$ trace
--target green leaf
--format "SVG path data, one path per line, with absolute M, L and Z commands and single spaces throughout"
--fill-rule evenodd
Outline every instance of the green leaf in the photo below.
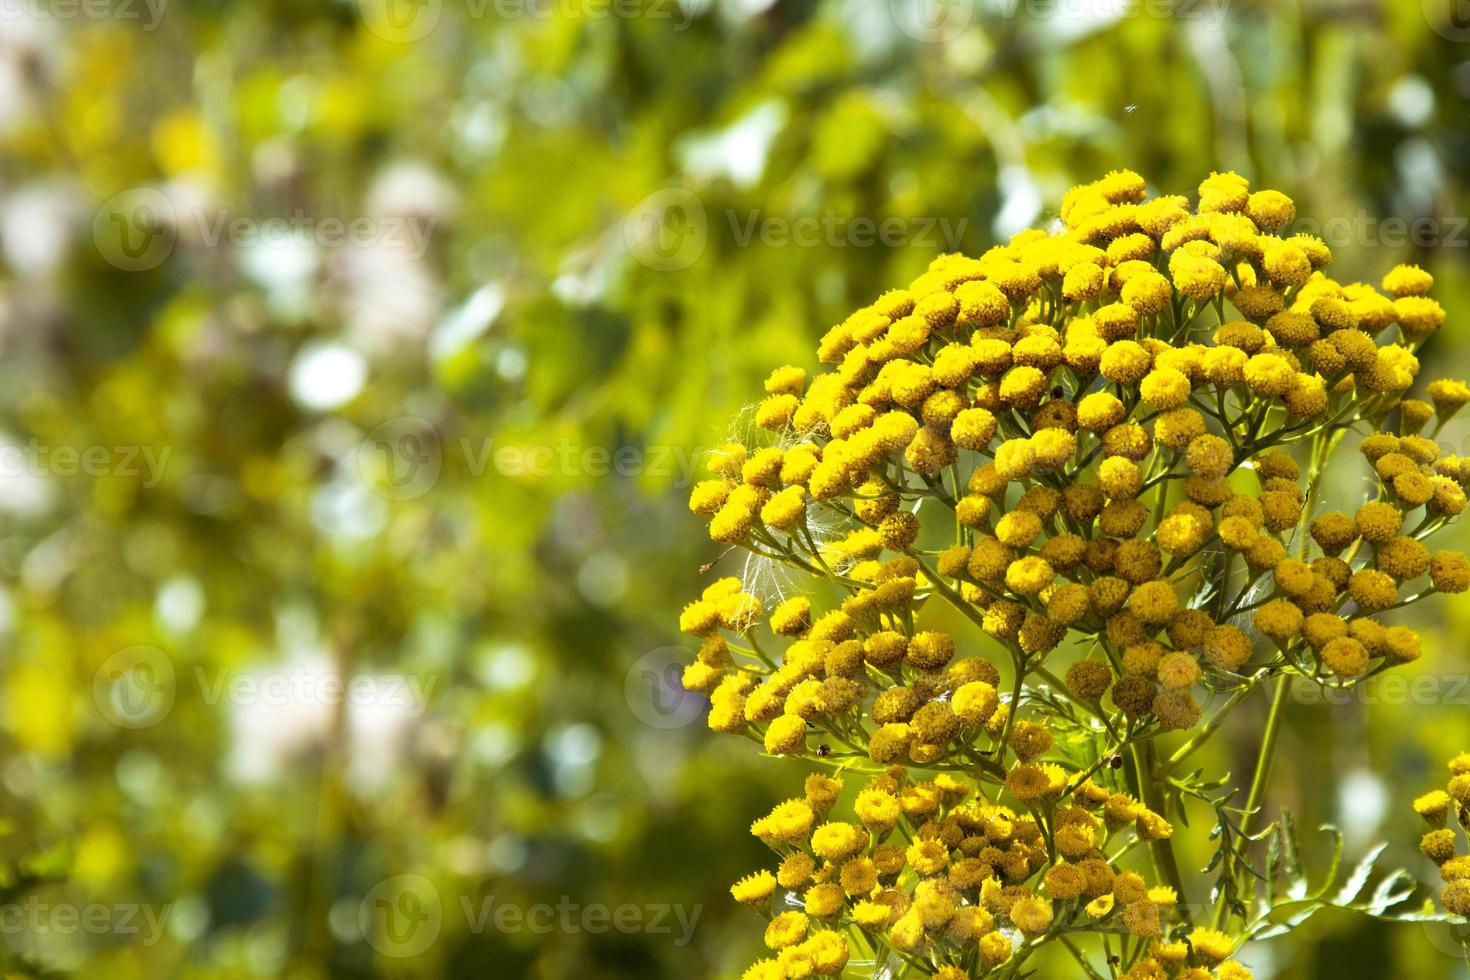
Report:
M 1348 878 L 1333 899 L 1334 904 L 1343 905 L 1353 902 L 1369 880 L 1377 860 L 1387 847 L 1387 842 L 1379 844 L 1369 851 L 1356 865 Z M 1393 881 L 1391 877 L 1385 881 Z
M 1332 824 L 1321 824 L 1318 829 L 1333 836 L 1333 854 L 1327 874 L 1321 886 L 1311 897 L 1319 899 L 1324 897 L 1331 888 L 1337 877 L 1341 864 L 1343 848 L 1343 837 L 1341 831 Z M 1307 886 L 1307 878 L 1303 874 L 1302 884 Z

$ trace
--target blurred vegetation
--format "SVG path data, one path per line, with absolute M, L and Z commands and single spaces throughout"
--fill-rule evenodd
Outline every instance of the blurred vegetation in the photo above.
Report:
M 1069 185 L 1129 165 L 1161 189 L 1187 193 L 1210 170 L 1231 168 L 1295 196 L 1300 215 L 1337 220 L 1339 278 L 1376 278 L 1400 260 L 1432 269 L 1451 319 L 1425 354 L 1436 375 L 1467 373 L 1470 35 L 1448 2 L 1207 0 L 1178 4 L 959 0 L 937 24 L 900 0 L 644 0 L 615 8 L 572 0 L 436 0 L 54 4 L 36 0 L 0 10 L 0 815 L 0 935 L 15 971 L 117 977 L 733 977 L 753 956 L 760 929 L 726 892 L 760 857 L 748 823 L 795 789 L 798 775 L 717 741 L 671 697 L 659 649 L 678 643 L 676 613 L 720 556 L 684 508 L 687 474 L 774 365 L 803 358 L 826 327 L 947 250 L 976 251 L 1051 214 Z M 1439 760 L 1469 740 L 1465 603 L 1434 603 L 1425 695 L 1301 710 L 1284 740 L 1273 793 L 1309 826 L 1331 818 L 1358 844 L 1385 836 L 1402 862 L 1418 863 L 1407 799 L 1437 782 Z M 1257 977 L 1467 976 L 1449 938 L 1325 918 L 1256 956 Z M 476 928 L 483 898 L 499 904 L 670 905 L 700 912 L 693 933 Z M 440 901 L 438 938 L 415 956 L 362 926 L 365 895 L 407 873 L 425 878 Z M 325 697 L 326 677 L 416 681 L 425 699 Z M 101 928 L 64 928 L 56 909 L 104 907 Z M 271 700 L 251 683 L 305 677 L 306 695 Z M 861 222 L 887 222 L 892 241 L 867 244 Z M 1254 751 L 1249 719 L 1236 740 L 1242 761 Z

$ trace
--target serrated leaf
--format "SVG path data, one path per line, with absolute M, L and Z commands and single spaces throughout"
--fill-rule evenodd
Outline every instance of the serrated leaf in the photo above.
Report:
M 1381 914 L 1393 905 L 1397 905 L 1411 897 L 1417 888 L 1417 880 L 1400 868 L 1387 876 L 1378 885 L 1365 905 L 1375 914 Z
M 1284 865 L 1283 870 L 1285 875 L 1294 882 L 1300 879 L 1302 875 L 1298 840 L 1295 827 L 1294 819 L 1288 810 L 1283 809 L 1281 816 L 1281 831 Z
M 1280 828 L 1273 825 L 1273 832 L 1268 839 L 1266 880 L 1267 890 L 1266 902 L 1274 905 L 1276 893 L 1276 883 L 1281 874 L 1282 854 Z
M 1387 843 L 1380 843 L 1368 852 L 1355 866 L 1352 872 L 1332 900 L 1334 904 L 1346 905 L 1354 901 L 1369 880 L 1377 860 L 1387 847 Z
M 1436 922 L 1459 925 L 1467 925 L 1467 918 L 1443 912 L 1408 912 L 1387 917 L 1393 921 L 1400 922 Z

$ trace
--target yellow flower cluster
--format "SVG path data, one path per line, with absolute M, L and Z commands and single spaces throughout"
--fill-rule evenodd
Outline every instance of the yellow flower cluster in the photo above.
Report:
M 957 979 L 969 976 L 959 964 L 971 964 L 982 972 L 1003 966 L 1022 950 L 1077 922 L 1137 938 L 1146 953 L 1128 976 L 1183 976 L 1249 980 L 1250 972 L 1231 959 L 1235 940 L 1211 929 L 1196 928 L 1182 941 L 1164 941 L 1164 927 L 1179 919 L 1177 894 L 1168 886 L 1149 887 L 1139 873 L 1115 870 L 1105 851 L 1120 839 L 1157 840 L 1173 833 L 1167 822 L 1128 795 L 1087 780 L 1069 784 L 1056 766 L 1036 771 L 1041 793 L 1051 801 L 1045 827 L 1031 815 L 982 801 L 963 779 L 946 775 L 914 782 L 905 768 L 895 767 L 867 780 L 853 801 L 851 822 L 830 819 L 843 781 L 817 775 L 808 778 L 805 797 L 788 800 L 754 823 L 751 832 L 781 857 L 777 868 L 754 872 L 731 887 L 732 897 L 768 918 L 764 940 L 774 955 L 751 966 L 744 980 L 838 975 L 853 954 L 844 930 L 854 930 L 867 950 L 882 945 L 939 967 L 935 975 Z
M 1195 206 L 1182 196 L 1147 197 L 1143 178 L 1126 170 L 1070 191 L 1061 205 L 1059 230 L 1025 232 L 977 257 L 941 255 L 908 287 L 887 292 L 825 333 L 818 346 L 819 373 L 788 365 L 772 372 L 754 416 L 766 443 L 722 445 L 689 500 L 714 541 L 751 551 L 755 574 L 718 580 L 683 611 L 680 627 L 703 643 L 683 682 L 711 699 L 710 728 L 756 740 L 766 751 L 882 773 L 863 796 L 927 802 L 912 830 L 933 855 L 886 851 L 868 820 L 850 827 L 853 852 L 824 855 L 809 827 L 779 846 L 811 850 L 809 876 L 792 885 L 759 875 L 737 886 L 737 895 L 764 904 L 778 886 L 815 891 L 826 914 L 783 912 L 766 936 L 779 955 L 751 976 L 809 976 L 843 957 L 815 921 L 853 923 L 930 965 L 1002 963 L 1000 921 L 1029 936 L 1055 913 L 1054 870 L 1091 860 L 1109 818 L 1088 813 L 1124 786 L 1105 764 L 1131 764 L 1135 792 L 1152 788 L 1156 738 L 1201 726 L 1201 692 L 1292 674 L 1339 686 L 1419 656 L 1419 635 L 1385 616 L 1429 594 L 1470 588 L 1470 561 L 1424 541 L 1465 508 L 1470 461 L 1443 455 L 1431 436 L 1470 400 L 1466 384 L 1435 380 L 1415 399 L 1419 347 L 1444 321 L 1427 272 L 1400 265 L 1374 286 L 1329 278 L 1330 251 L 1318 238 L 1286 232 L 1296 215 L 1291 200 L 1227 172 L 1202 181 Z M 1317 494 L 1331 450 L 1355 429 L 1377 492 L 1355 513 L 1317 512 Z M 1159 976 L 1206 976 L 1213 967 L 1183 933 L 1158 937 Z M 944 606 L 976 628 L 967 638 L 927 622 L 930 605 Z M 871 887 L 846 892 L 841 879 L 859 857 L 876 870 Z M 947 869 L 970 860 L 986 870 L 967 891 Z M 766 568 L 802 571 L 825 585 L 801 591 Z M 983 945 L 968 960 L 950 925 L 965 908 L 962 930 Z M 1167 837 L 1163 815 L 1143 808 L 1152 845 Z M 907 766 L 947 773 L 946 782 L 905 781 Z M 1009 836 L 997 841 L 985 827 L 1002 818 Z M 1087 737 L 1089 752 L 1057 747 Z
M 1441 903 L 1445 910 L 1456 915 L 1470 917 L 1470 855 L 1458 853 L 1459 843 L 1455 830 L 1448 826 L 1449 816 L 1452 810 L 1463 835 L 1470 835 L 1470 753 L 1462 752 L 1449 761 L 1451 777 L 1446 787 L 1424 795 L 1414 801 L 1414 809 L 1432 828 L 1422 836 L 1420 851 L 1438 866 L 1444 885 L 1441 895 Z

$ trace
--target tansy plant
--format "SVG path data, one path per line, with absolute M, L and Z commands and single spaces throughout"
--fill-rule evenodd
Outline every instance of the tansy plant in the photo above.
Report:
M 1470 399 L 1466 385 L 1441 379 L 1414 398 L 1419 349 L 1444 320 L 1424 270 L 1400 265 L 1376 288 L 1329 278 L 1330 250 L 1316 237 L 1283 233 L 1296 217 L 1291 200 L 1230 173 L 1209 176 L 1194 207 L 1183 195 L 1148 199 L 1140 176 L 1120 171 L 1066 195 L 1057 231 L 1029 230 L 978 258 L 944 254 L 906 288 L 889 291 L 827 332 L 816 351 L 825 371 L 777 368 L 753 417 L 768 439 L 722 446 L 690 500 L 715 542 L 749 551 L 742 576 L 718 579 L 681 614 L 681 629 L 703 640 L 683 682 L 710 697 L 709 727 L 831 769 L 751 827 L 780 861 L 737 882 L 732 895 L 765 917 L 769 955 L 746 971 L 747 980 L 811 976 L 1016 977 L 1045 945 L 1073 958 L 1078 977 L 1248 979 L 1249 941 L 1280 933 L 1327 906 L 1399 920 L 1446 916 L 1414 901 L 1401 872 L 1371 883 L 1375 852 L 1341 883 L 1303 872 L 1290 815 L 1261 827 L 1263 798 L 1291 681 L 1345 688 L 1420 656 L 1419 635 L 1388 615 L 1433 594 L 1470 587 L 1467 558 L 1426 543 L 1465 507 L 1470 462 L 1442 455 L 1432 435 Z M 1259 687 L 1271 691 L 1269 715 L 1248 786 L 1205 776 L 1190 760 Z M 1327 459 L 1350 433 L 1371 475 L 1371 496 L 1354 512 L 1322 512 L 1316 502 Z M 1214 858 L 1190 881 L 1174 851 L 1175 821 L 1189 804 L 1211 809 Z M 1467 858 L 1453 858 L 1453 833 L 1435 829 L 1425 848 L 1454 877 L 1443 902 L 1464 914 Z M 940 605 L 969 622 L 959 636 L 934 628 Z M 1440 794 L 1422 808 L 1442 826 L 1449 799 Z

